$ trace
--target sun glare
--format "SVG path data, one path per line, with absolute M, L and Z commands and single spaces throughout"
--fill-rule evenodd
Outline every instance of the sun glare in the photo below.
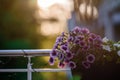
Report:
M 43 8 L 47 8 L 54 4 L 55 2 L 55 0 L 37 0 L 38 6 L 38 7 Z
M 70 0 L 37 0 L 38 6 L 39 7 L 43 9 L 45 9 L 56 3 L 62 4 L 66 4 L 70 2 Z
M 38 30 L 40 33 L 41 34 L 45 36 L 55 35 L 60 33 L 64 31 L 65 30 L 67 30 L 66 25 L 67 27 L 67 19 L 69 19 L 72 11 L 73 11 L 73 0 L 37 0 L 37 4 L 39 8 L 38 12 L 38 16 L 41 16 L 39 17 L 45 21 L 42 21 L 39 29 Z M 48 20 L 52 18 L 56 18 L 55 19 L 59 21 L 57 22 L 50 22 L 52 21 Z

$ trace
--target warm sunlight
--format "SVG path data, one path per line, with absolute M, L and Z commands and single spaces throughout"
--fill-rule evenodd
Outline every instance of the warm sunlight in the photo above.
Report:
M 67 20 L 70 19 L 71 15 L 71 11 L 72 12 L 74 8 L 73 7 L 73 0 L 37 0 L 37 3 L 39 8 L 38 12 L 38 16 L 42 19 L 40 20 L 44 20 L 45 21 L 41 21 L 41 24 L 39 28 L 38 27 L 38 32 L 41 32 L 39 33 L 45 36 L 55 35 L 60 33 L 66 30 L 67 28 L 66 29 L 67 24 Z M 57 21 L 55 22 L 49 21 L 52 19 L 56 19 Z
M 38 6 L 41 8 L 47 8 L 54 4 L 56 0 L 37 0 Z
M 69 2 L 73 0 L 37 0 L 38 6 L 43 9 L 45 9 L 56 3 L 65 4 L 69 3 Z
M 64 26 L 65 24 L 58 22 L 60 23 L 54 22 L 56 23 L 47 22 L 43 22 L 41 25 L 41 29 L 40 30 L 42 31 L 40 31 L 42 35 L 48 36 L 53 35 L 60 34 L 63 30 L 64 32 Z M 61 25 L 60 26 L 60 24 L 61 24 Z

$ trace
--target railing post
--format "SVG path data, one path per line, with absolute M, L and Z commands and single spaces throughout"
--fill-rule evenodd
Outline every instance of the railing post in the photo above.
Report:
M 27 67 L 28 71 L 27 72 L 27 80 L 32 80 L 32 71 L 31 60 L 31 56 L 28 56 L 28 62 Z
M 73 79 L 71 71 L 67 71 L 66 74 L 67 72 L 67 76 L 68 80 L 73 80 L 72 77 Z
M 71 69 L 67 66 L 66 69 L 70 69 L 71 70 L 66 70 L 66 72 L 68 80 L 73 80 Z

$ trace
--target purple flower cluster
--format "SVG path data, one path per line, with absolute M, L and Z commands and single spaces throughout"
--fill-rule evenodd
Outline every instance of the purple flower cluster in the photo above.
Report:
M 102 48 L 102 40 L 100 36 L 90 32 L 87 28 L 85 28 L 75 27 L 73 30 L 68 33 L 63 32 L 58 38 L 57 36 L 56 42 L 54 46 L 52 52 L 51 50 L 49 62 L 52 66 L 54 64 L 55 58 L 58 58 L 59 60 L 59 64 L 57 65 L 61 68 L 63 68 L 67 66 L 73 69 L 74 68 L 76 68 L 76 63 L 79 63 L 75 61 L 77 60 L 74 60 L 76 56 L 78 56 L 84 60 L 78 62 L 82 64 L 80 65 L 82 65 L 86 68 L 90 68 L 90 65 L 95 62 L 95 55 L 91 52 L 94 52 L 96 55 L 97 50 Z M 81 54 L 84 56 L 79 56 L 79 54 Z

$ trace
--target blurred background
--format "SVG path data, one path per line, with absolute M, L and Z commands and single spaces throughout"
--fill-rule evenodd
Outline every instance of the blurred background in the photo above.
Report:
M 116 41 L 120 40 L 120 0 L 0 0 L 0 49 L 29 49 L 51 49 L 53 46 L 56 38 L 61 32 L 65 31 L 67 32 L 71 30 L 76 26 L 85 27 L 89 28 L 91 31 L 102 36 L 103 37 L 105 36 L 112 40 Z M 26 58 L 20 57 L 0 57 L 0 68 L 26 68 L 27 60 Z M 66 75 L 63 71 L 59 73 L 33 73 L 33 80 L 62 80 L 60 79 L 66 80 Z M 27 73 L 0 73 L 0 80 L 26 80 Z M 49 66 L 48 61 L 48 57 L 35 57 L 31 59 L 34 64 L 33 63 L 33 68 L 39 68 L 58 67 L 56 66 Z M 48 77 L 45 76 L 50 76 Z M 56 77 L 53 76 L 58 76 Z

